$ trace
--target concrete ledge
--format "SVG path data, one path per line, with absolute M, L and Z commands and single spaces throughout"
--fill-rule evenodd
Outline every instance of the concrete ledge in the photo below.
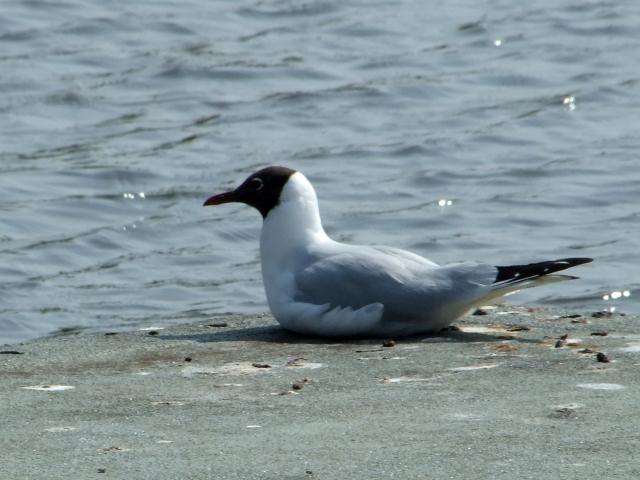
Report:
M 172 479 L 442 479 L 639 478 L 640 424 L 638 409 L 640 370 L 640 325 L 638 317 L 614 315 L 608 318 L 564 317 L 562 312 L 506 307 L 457 323 L 462 330 L 436 336 L 399 339 L 384 346 L 381 340 L 338 341 L 299 337 L 282 331 L 270 317 L 233 317 L 208 323 L 129 333 L 61 336 L 3 348 L 0 361 L 2 428 L 0 478 L 41 479 L 143 478 Z

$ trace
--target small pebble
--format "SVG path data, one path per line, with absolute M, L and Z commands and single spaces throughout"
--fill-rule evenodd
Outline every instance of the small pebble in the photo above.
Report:
M 565 319 L 565 318 L 572 319 L 579 318 L 583 316 L 580 314 L 569 314 L 567 315 L 560 316 L 560 318 Z
M 20 355 L 24 353 L 23 352 L 11 350 L 2 350 L 4 351 L 0 351 L 0 354 Z
M 441 332 L 460 332 L 461 330 L 458 326 L 454 325 L 449 325 L 449 326 L 441 328 L 440 331 Z
M 560 407 L 555 410 L 553 415 L 551 416 L 554 416 L 558 418 L 567 418 L 572 417 L 575 413 L 575 409 L 574 409 L 570 407 Z
M 499 352 L 504 352 L 502 353 L 517 351 L 518 347 L 514 345 L 510 344 L 501 344 L 491 347 L 492 350 Z
M 160 332 L 153 330 L 152 330 L 148 332 L 148 335 L 153 336 L 159 335 L 157 334 Z
M 119 333 L 117 332 L 107 332 L 103 335 L 107 336 L 111 336 L 116 335 Z
M 213 327 L 226 327 L 229 325 L 225 322 L 215 322 L 210 324 L 209 324 L 206 326 Z
M 252 362 L 252 366 L 256 368 L 271 368 L 271 365 L 266 363 L 254 362 L 253 364 Z
M 303 384 L 299 383 L 293 383 L 292 385 L 292 389 L 295 390 L 301 390 L 303 388 Z
M 560 348 L 566 345 L 566 341 L 561 339 L 562 340 L 558 340 L 555 344 L 555 348 Z
M 609 357 L 605 354 L 601 352 L 599 352 L 596 354 L 596 358 L 597 362 L 604 363 L 609 363 L 610 361 Z
M 191 362 L 192 360 L 192 358 L 190 357 L 185 357 L 184 360 L 186 362 Z
M 473 315 L 480 315 L 480 316 L 484 315 L 488 315 L 488 312 L 485 310 L 478 308 L 473 313 Z
M 285 365 L 288 367 L 297 367 L 304 366 L 304 361 L 307 360 L 303 357 L 288 357 L 287 361 Z
M 511 325 L 507 327 L 507 331 L 512 332 L 525 331 L 529 331 L 530 329 L 531 328 L 523 325 Z
M 103 448 L 97 449 L 98 452 L 103 453 L 118 453 L 130 451 L 130 449 L 121 447 L 111 446 L 113 447 Z
M 97 473 L 106 473 L 106 469 L 104 468 L 98 468 L 97 471 Z
M 612 312 L 608 311 L 599 311 L 592 313 L 591 317 L 592 316 L 594 318 L 608 318 L 612 316 L 613 315 Z
M 391 339 L 387 339 L 389 340 L 385 340 L 382 344 L 383 347 L 388 347 L 386 348 L 393 347 L 396 345 L 396 341 Z
M 595 353 L 595 351 L 589 348 L 584 348 L 579 350 L 578 349 L 578 353 L 585 354 Z
M 595 332 L 591 332 L 590 335 L 595 336 L 607 336 L 608 334 L 608 332 L 604 331 L 593 331 Z
M 559 337 L 559 339 L 564 341 L 565 340 L 568 338 L 568 334 L 563 334 L 563 335 Z
M 293 394 L 298 395 L 298 393 L 294 391 L 290 390 L 284 390 L 286 391 L 276 392 L 272 393 L 272 395 L 282 396 L 286 396 L 293 395 Z

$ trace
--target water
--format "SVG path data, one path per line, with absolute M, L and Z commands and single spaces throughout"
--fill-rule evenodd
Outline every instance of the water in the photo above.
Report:
M 259 214 L 239 204 L 205 209 L 200 205 L 208 195 L 229 189 L 258 167 L 279 163 L 302 170 L 316 186 L 327 231 L 338 240 L 401 246 L 441 262 L 475 259 L 504 264 L 571 256 L 595 256 L 596 263 L 575 271 L 583 279 L 522 293 L 511 301 L 594 310 L 614 307 L 623 312 L 640 312 L 640 247 L 640 184 L 638 116 L 640 109 L 640 3 L 633 1 L 546 1 L 528 5 L 505 0 L 372 2 L 307 0 L 139 2 L 4 0 L 0 22 L 0 342 L 15 342 L 64 329 L 120 329 L 208 319 L 223 312 L 266 312 L 258 254 Z

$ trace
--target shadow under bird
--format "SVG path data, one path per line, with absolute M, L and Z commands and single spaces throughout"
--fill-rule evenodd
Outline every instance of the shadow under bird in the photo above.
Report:
M 263 216 L 260 247 L 263 280 L 270 309 L 276 320 L 286 329 L 305 334 L 325 336 L 399 336 L 440 330 L 478 306 L 493 302 L 514 291 L 553 282 L 577 278 L 554 273 L 578 265 L 591 262 L 591 258 L 568 258 L 524 265 L 494 266 L 486 263 L 472 262 L 440 265 L 413 253 L 392 247 L 351 245 L 332 240 L 323 230 L 315 189 L 302 173 L 286 167 L 271 166 L 252 174 L 235 190 L 210 197 L 203 205 L 207 206 L 235 202 L 241 202 L 256 208 Z

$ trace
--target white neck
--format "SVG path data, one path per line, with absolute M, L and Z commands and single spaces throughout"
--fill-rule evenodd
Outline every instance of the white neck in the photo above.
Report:
M 263 270 L 267 263 L 278 263 L 282 266 L 287 262 L 287 258 L 307 250 L 314 243 L 329 240 L 322 226 L 319 211 L 316 194 L 313 187 L 303 174 L 296 172 L 289 179 L 281 192 L 279 204 L 269 212 L 263 223 L 260 242 Z

